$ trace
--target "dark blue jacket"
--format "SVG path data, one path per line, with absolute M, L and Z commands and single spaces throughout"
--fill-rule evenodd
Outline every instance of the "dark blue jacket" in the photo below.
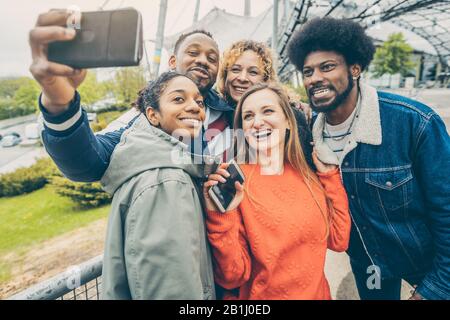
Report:
M 422 103 L 394 94 L 379 92 L 368 86 L 362 86 L 362 108 L 339 162 L 323 140 L 322 136 L 324 120 L 323 114 L 319 115 L 314 123 L 313 134 L 315 143 L 320 159 L 325 162 L 338 164 L 341 168 L 343 182 L 348 195 L 353 225 L 348 252 L 353 262 L 363 267 L 374 264 L 380 268 L 382 278 L 424 278 L 417 291 L 426 299 L 450 299 L 450 139 L 443 121 L 434 111 Z
M 99 181 L 109 165 L 111 155 L 115 147 L 120 141 L 123 132 L 133 123 L 134 119 L 126 126 L 117 130 L 103 134 L 94 134 L 90 128 L 86 113 L 80 106 L 80 96 L 77 91 L 74 98 L 67 111 L 60 115 L 56 116 L 50 114 L 45 110 L 39 98 L 39 106 L 44 119 L 44 124 L 42 134 L 42 140 L 47 151 L 63 174 L 68 178 L 74 181 L 87 182 Z M 206 106 L 214 110 L 220 111 L 224 112 L 230 123 L 232 123 L 234 108 L 221 99 L 215 91 L 211 89 L 204 98 Z

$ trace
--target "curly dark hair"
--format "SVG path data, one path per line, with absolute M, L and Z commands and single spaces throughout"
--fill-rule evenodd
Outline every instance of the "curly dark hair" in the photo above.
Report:
M 367 68 L 373 58 L 375 51 L 375 47 L 372 41 L 363 28 L 356 22 L 349 20 L 325 17 L 323 18 L 315 18 L 311 20 L 294 33 L 288 45 L 288 55 L 291 62 L 301 71 L 303 68 L 305 59 L 311 52 L 318 51 L 333 51 L 342 55 L 348 65 L 359 64 L 363 71 Z
M 158 111 L 160 108 L 159 100 L 160 102 L 160 97 L 166 88 L 169 82 L 173 79 L 177 77 L 185 77 L 191 80 L 195 83 L 190 77 L 185 74 L 177 73 L 179 72 L 169 71 L 161 74 L 158 78 L 154 80 L 149 82 L 147 86 L 142 89 L 138 92 L 138 97 L 135 102 L 132 103 L 132 106 L 137 109 L 143 113 L 145 113 L 147 107 L 151 106 L 154 109 Z
M 210 32 L 207 31 L 202 29 L 196 29 L 191 31 L 180 35 L 175 44 L 174 49 L 174 54 L 176 55 L 179 49 L 179 48 L 184 40 L 191 35 L 196 34 L 203 34 L 207 36 L 213 40 L 214 42 L 215 40 Z

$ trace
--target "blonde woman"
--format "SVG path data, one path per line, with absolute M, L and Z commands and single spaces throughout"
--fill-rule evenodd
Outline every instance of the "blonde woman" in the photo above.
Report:
M 229 105 L 236 106 L 245 91 L 254 85 L 260 83 L 276 82 L 278 79 L 276 72 L 276 60 L 275 55 L 269 47 L 264 43 L 251 40 L 243 40 L 233 43 L 228 49 L 224 51 L 219 69 L 217 83 L 217 90 L 222 95 Z M 297 119 L 298 129 L 302 146 L 305 151 L 307 162 L 312 166 L 311 154 L 312 150 L 310 143 L 312 136 L 308 125 L 307 120 L 311 118 L 311 110 L 308 105 L 300 103 L 300 99 L 292 99 L 292 95 L 289 95 L 291 105 L 296 109 L 304 110 L 304 114 L 295 109 L 294 113 Z
M 224 214 L 219 212 L 207 194 L 207 189 L 215 184 L 225 182 L 229 175 L 223 163 L 204 185 L 204 194 L 207 210 L 207 229 L 215 263 L 215 281 L 224 288 L 231 290 L 225 298 L 252 299 L 331 299 L 328 283 L 324 275 L 324 267 L 327 248 L 340 252 L 346 250 L 349 241 L 350 225 L 347 197 L 341 182 L 338 167 L 320 162 L 313 154 L 317 173 L 308 166 L 299 140 L 295 116 L 283 89 L 277 85 L 265 83 L 254 86 L 241 97 L 235 113 L 235 129 L 242 129 L 246 139 L 236 158 L 246 160 L 247 164 L 240 165 L 246 178 L 244 185 L 236 183 L 236 196 Z

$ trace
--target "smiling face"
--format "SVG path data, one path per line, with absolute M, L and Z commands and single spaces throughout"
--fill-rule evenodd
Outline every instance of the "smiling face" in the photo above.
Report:
M 305 60 L 302 72 L 304 85 L 310 101 L 312 109 L 318 112 L 326 112 L 334 110 L 342 104 L 348 97 L 354 86 L 349 66 L 346 63 L 342 55 L 331 51 L 317 51 L 309 54 Z
M 199 33 L 195 33 L 185 38 L 178 49 L 176 55 L 171 56 L 169 60 L 169 66 L 173 69 L 180 73 L 189 75 L 196 83 L 201 92 L 205 93 L 213 86 L 216 80 L 219 66 L 219 51 L 216 42 L 205 34 Z
M 274 154 L 280 154 L 276 151 L 284 150 L 286 130 L 290 126 L 287 119 L 280 104 L 278 95 L 270 89 L 263 89 L 250 94 L 245 100 L 242 105 L 242 127 L 247 141 L 250 148 L 259 152 Z
M 237 103 L 245 91 L 254 84 L 264 81 L 264 76 L 262 63 L 260 57 L 252 50 L 246 50 L 239 56 L 233 64 L 229 67 L 225 81 L 225 91 L 232 100 Z
M 160 97 L 159 104 L 159 111 L 149 107 L 146 113 L 149 120 L 153 125 L 159 127 L 168 134 L 172 134 L 176 130 L 185 130 L 186 134 L 181 135 L 193 137 L 198 135 L 205 117 L 203 98 L 194 82 L 184 76 L 178 76 L 168 82 Z

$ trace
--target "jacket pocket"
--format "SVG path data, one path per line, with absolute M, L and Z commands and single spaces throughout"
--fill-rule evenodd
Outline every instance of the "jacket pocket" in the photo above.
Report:
M 412 182 L 413 176 L 410 168 L 402 169 L 393 169 L 387 169 L 381 172 L 367 172 L 365 175 L 365 182 L 372 186 L 373 194 L 380 203 L 383 208 L 389 211 L 395 211 L 409 204 L 412 200 Z

